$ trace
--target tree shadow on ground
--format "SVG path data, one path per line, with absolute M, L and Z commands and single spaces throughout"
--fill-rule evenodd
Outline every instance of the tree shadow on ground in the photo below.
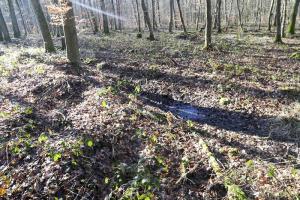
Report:
M 139 69 L 132 67 L 121 67 L 114 65 L 107 65 L 101 69 L 103 72 L 107 72 L 112 74 L 116 74 L 120 76 L 120 78 L 124 78 L 136 80 L 146 79 L 149 80 L 156 80 L 176 84 L 192 87 L 200 87 L 203 89 L 209 89 L 212 85 L 225 84 L 221 82 L 216 80 L 203 79 L 198 76 L 194 76 L 184 77 L 181 75 L 175 74 L 171 74 L 164 72 L 160 72 L 159 70 L 145 69 Z M 289 99 L 294 101 L 298 99 L 299 101 L 300 96 L 296 95 L 292 95 L 284 94 L 280 92 L 276 91 L 268 91 L 257 88 L 250 87 L 246 87 L 242 85 L 238 84 L 234 84 L 233 87 L 235 93 L 244 94 L 263 99 L 269 98 L 280 99 Z
M 170 112 L 179 118 L 186 120 L 191 120 L 198 123 L 202 124 L 206 124 L 222 129 L 248 135 L 257 136 L 276 141 L 293 143 L 297 142 L 294 138 L 270 137 L 271 121 L 275 119 L 270 116 L 265 115 L 259 116 L 255 114 L 251 114 L 244 112 L 230 111 L 222 108 L 206 107 L 196 106 L 172 99 L 172 98 L 166 95 L 162 95 L 148 92 L 142 92 L 140 99 L 142 101 L 146 104 L 156 107 L 166 112 Z

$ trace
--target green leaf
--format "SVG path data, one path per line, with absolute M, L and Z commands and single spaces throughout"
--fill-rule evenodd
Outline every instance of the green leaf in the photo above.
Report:
M 93 147 L 94 146 L 94 142 L 90 139 L 91 140 L 88 140 L 86 144 L 87 144 L 88 147 Z
M 105 177 L 104 182 L 106 184 L 108 184 L 110 180 L 108 177 Z
M 14 154 L 18 154 L 22 151 L 21 150 L 18 146 L 14 146 L 12 150 L 12 153 Z
M 187 122 L 188 127 L 191 128 L 195 125 L 194 124 L 193 121 L 189 120 Z
M 47 141 L 48 140 L 48 136 L 45 135 L 45 133 L 43 133 L 38 137 L 38 141 L 41 143 L 43 143 Z
M 157 144 L 158 139 L 156 135 L 152 135 L 150 138 L 150 141 L 155 144 L 156 142 Z
M 104 108 L 107 108 L 108 106 L 107 102 L 104 100 L 101 102 L 101 106 Z
M 276 175 L 276 169 L 274 165 L 270 165 L 267 172 L 267 176 L 270 177 L 275 177 Z
M 61 153 L 55 153 L 53 156 L 53 160 L 56 162 L 61 159 L 62 156 Z
M 291 173 L 292 177 L 296 177 L 298 175 L 299 171 L 298 169 L 294 168 L 291 170 Z
M 33 109 L 29 107 L 27 108 L 22 112 L 27 115 L 31 115 L 33 113 Z
M 253 168 L 254 166 L 254 161 L 253 160 L 249 160 L 246 162 L 246 166 L 249 168 Z
M 230 99 L 224 97 L 220 98 L 219 103 L 219 104 L 224 106 L 230 104 Z

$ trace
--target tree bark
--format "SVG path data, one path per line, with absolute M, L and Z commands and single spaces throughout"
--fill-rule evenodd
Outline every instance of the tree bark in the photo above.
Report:
M 108 18 L 106 14 L 104 13 L 102 14 L 103 22 L 103 31 L 105 34 L 109 34 L 109 27 Z M 103 0 L 101 0 L 101 9 L 103 12 L 107 12 L 106 11 L 105 1 Z
M 211 0 L 206 0 L 206 23 L 205 36 L 205 40 L 204 49 L 209 49 L 211 48 L 211 44 L 212 38 L 211 39 L 212 27 L 212 22 L 211 5 Z
M 277 28 L 275 40 L 276 43 L 282 43 L 281 32 L 281 0 L 277 0 L 276 13 L 276 22 L 277 26 L 276 26 Z
M 115 15 L 116 13 L 114 2 L 114 0 L 111 0 L 113 14 Z M 115 30 L 119 29 L 117 27 L 117 21 L 114 17 L 113 20 L 113 21 L 115 29 Z
M 66 6 L 67 6 L 67 10 L 63 17 L 63 22 L 64 32 L 66 43 L 67 53 L 67 57 L 70 63 L 75 67 L 79 67 L 80 65 L 80 58 L 78 42 L 76 27 L 75 18 L 73 9 L 72 4 L 70 0 L 63 0 Z
M 294 0 L 293 10 L 292 11 L 290 20 L 288 29 L 288 33 L 292 35 L 295 34 L 295 28 L 296 20 L 298 11 L 299 3 L 300 5 L 300 0 Z
M 285 38 L 284 37 L 286 36 L 285 31 L 286 24 L 287 10 L 287 0 L 284 0 L 283 16 L 282 18 L 281 27 L 281 37 Z
M 174 12 L 173 13 L 174 5 L 174 0 L 170 0 L 170 13 L 169 28 L 169 32 L 172 33 L 173 32 L 174 22 L 174 14 L 173 16 Z
M 217 24 L 216 22 L 217 28 L 217 32 L 220 33 L 221 33 L 222 29 L 221 31 L 221 8 L 222 0 L 217 0 L 217 19 L 216 17 L 217 22 L 216 20 Z
M 238 13 L 239 26 L 241 29 L 242 31 L 243 29 L 242 16 L 240 6 L 239 0 L 236 0 L 237 7 Z
M 48 52 L 55 52 L 55 48 L 52 39 L 47 22 L 41 6 L 39 0 L 31 0 L 31 3 L 36 16 L 36 18 L 38 22 L 40 30 L 41 31 L 44 42 L 45 51 Z
M 156 7 L 156 5 L 155 0 L 152 0 L 152 18 L 153 30 L 155 30 L 156 32 L 157 28 L 156 15 L 155 11 Z
M 21 17 L 22 23 L 24 30 L 24 36 L 26 37 L 28 33 L 27 30 L 26 24 L 24 18 L 23 12 L 19 3 L 18 0 L 15 0 L 17 7 L 19 11 Z
M 177 3 L 179 11 L 181 21 L 184 31 L 184 33 L 187 33 L 187 31 L 185 23 L 183 16 L 182 10 L 180 2 L 180 0 L 177 0 Z
M 149 30 L 150 34 L 149 38 L 151 41 L 155 40 L 153 30 L 151 23 L 151 21 L 149 15 L 148 9 L 146 5 L 145 0 L 141 0 L 142 9 L 144 14 L 145 21 Z
M 141 23 L 140 14 L 139 1 L 137 0 L 135 0 L 136 2 L 137 15 L 138 29 L 138 38 L 141 38 L 142 36 Z
M 0 28 L 3 35 L 4 41 L 9 42 L 11 42 L 11 40 L 8 29 L 6 24 L 2 13 L 1 8 L 0 9 Z
M 268 25 L 268 31 L 271 31 L 272 23 L 272 19 L 273 11 L 275 0 L 272 0 L 269 12 Z
M 12 0 L 8 0 L 8 4 L 10 16 L 12 23 L 14 35 L 15 38 L 20 38 L 21 36 L 20 30 L 18 24 L 15 12 L 14 5 Z
M 4 40 L 1 29 L 0 30 L 0 41 L 4 41 Z
M 121 16 L 121 4 L 120 0 L 118 0 L 116 1 L 117 7 L 117 15 L 120 16 Z M 118 30 L 122 30 L 122 23 L 121 19 L 118 19 Z
M 161 20 L 160 7 L 160 2 L 161 1 L 157 0 L 157 8 L 158 22 L 158 26 L 162 25 L 161 24 Z

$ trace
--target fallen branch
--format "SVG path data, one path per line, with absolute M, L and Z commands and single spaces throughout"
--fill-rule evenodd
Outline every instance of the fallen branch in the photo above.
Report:
M 207 155 L 209 159 L 209 163 L 217 176 L 218 177 L 223 177 L 224 181 L 224 185 L 227 187 L 228 193 L 228 199 L 231 200 L 246 200 L 247 198 L 246 194 L 243 191 L 238 185 L 231 183 L 230 179 L 230 177 L 228 177 L 223 173 L 222 169 L 216 159 L 214 155 L 210 150 L 208 145 L 207 144 L 203 139 L 199 139 L 199 144 L 202 148 L 203 152 Z

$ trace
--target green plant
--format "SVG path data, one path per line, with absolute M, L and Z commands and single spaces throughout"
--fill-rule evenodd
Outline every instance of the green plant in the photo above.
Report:
M 38 141 L 41 143 L 43 143 L 47 141 L 48 139 L 48 135 L 47 137 L 45 133 L 43 133 L 38 137 Z
M 230 99 L 225 97 L 221 97 L 219 100 L 219 104 L 223 106 L 229 105 L 231 103 Z
M 61 153 L 57 152 L 58 153 L 54 153 L 52 157 L 55 162 L 59 161 L 61 159 L 62 155 Z

